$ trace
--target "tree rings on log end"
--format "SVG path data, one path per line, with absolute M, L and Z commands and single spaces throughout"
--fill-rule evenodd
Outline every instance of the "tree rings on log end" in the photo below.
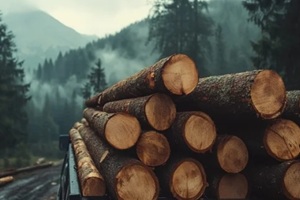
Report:
M 105 137 L 109 144 L 110 144 L 117 149 L 127 149 L 135 145 L 141 133 L 141 128 L 139 123 L 137 119 L 133 116 L 128 114 L 122 113 L 117 113 L 109 119 L 106 125 L 105 130 Z
M 265 119 L 271 119 L 275 118 L 280 115 L 283 111 L 285 105 L 286 97 L 286 92 L 284 83 L 281 77 L 275 72 L 271 70 L 263 70 L 257 74 L 251 87 L 251 97 L 252 103 L 254 107 L 260 116 Z
M 166 163 L 170 156 L 170 152 L 171 152 L 169 143 L 166 137 L 162 134 L 155 131 L 149 131 L 144 133 L 140 136 L 140 137 L 137 143 L 136 150 L 138 158 L 142 161 L 145 165 L 153 167 L 162 165 L 162 164 Z
M 188 200 L 198 199 L 202 196 L 207 186 L 206 177 L 206 175 L 201 163 L 193 159 L 184 159 L 183 161 L 178 164 L 171 177 L 170 184 L 170 189 L 173 196 L 177 199 L 190 199 Z
M 225 171 L 229 173 L 238 173 L 242 171 L 246 166 L 248 162 L 248 152 L 247 148 L 245 144 L 239 137 L 235 136 L 225 136 L 221 141 L 218 146 L 217 149 L 217 157 L 220 167 Z
M 158 93 L 151 96 L 145 106 L 145 111 L 147 119 L 151 127 L 152 127 L 156 130 L 161 131 L 163 131 L 169 128 L 172 124 L 176 116 L 176 107 L 174 103 L 170 97 L 164 94 Z
M 192 151 L 199 153 L 203 153 L 210 149 L 213 145 L 216 139 L 216 129 L 214 123 L 211 118 L 207 115 L 201 112 L 193 112 L 193 113 L 187 120 L 184 127 L 184 131 L 183 135 L 185 142 Z
M 131 164 L 123 167 L 118 173 L 116 177 L 116 191 L 118 199 L 127 200 L 134 200 L 132 199 L 141 200 L 153 200 L 158 198 L 159 192 L 159 185 L 158 180 L 154 173 L 150 169 L 143 165 L 139 164 Z
M 284 193 L 286 197 L 287 197 L 290 199 L 300 199 L 300 163 L 299 161 L 295 161 L 289 166 L 285 173 L 283 180 Z
M 162 76 L 163 82 L 165 86 L 172 94 L 179 95 L 183 95 L 191 93 L 195 88 L 197 86 L 198 80 L 198 73 L 197 68 L 193 60 L 187 56 L 183 54 L 176 54 L 170 58 L 166 64 L 163 69 Z
M 249 191 L 248 186 L 248 182 L 246 178 L 243 174 L 238 173 L 236 174 L 227 174 L 223 175 L 219 182 L 218 187 L 218 199 L 246 199 L 247 196 Z
M 267 128 L 264 134 L 264 146 L 268 154 L 276 159 L 281 161 L 294 159 L 295 158 L 300 154 L 300 129 L 298 125 L 292 121 L 291 120 L 281 119 L 277 119 L 271 126 Z

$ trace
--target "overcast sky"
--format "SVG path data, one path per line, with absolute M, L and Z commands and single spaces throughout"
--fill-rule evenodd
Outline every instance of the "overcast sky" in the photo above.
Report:
M 134 22 L 146 18 L 151 7 L 151 2 L 154 0 L 0 0 L 0 9 L 4 15 L 10 12 L 20 11 L 34 8 L 38 8 L 48 13 L 61 22 L 81 33 L 86 34 L 96 35 L 100 37 L 113 33 Z

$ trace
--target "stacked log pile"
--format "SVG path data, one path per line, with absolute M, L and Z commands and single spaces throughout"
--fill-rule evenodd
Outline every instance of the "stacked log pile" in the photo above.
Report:
M 196 66 L 187 55 L 177 54 L 163 59 L 132 76 L 117 83 L 87 100 L 81 122 L 76 122 L 70 131 L 70 135 L 77 161 L 78 175 L 83 196 L 95 196 L 108 195 L 114 199 L 156 199 L 161 196 L 171 199 L 230 199 L 263 198 L 300 199 L 300 160 L 298 160 L 300 152 L 300 130 L 299 125 L 300 91 L 286 91 L 284 83 L 279 75 L 271 70 L 257 70 L 227 75 L 199 78 Z

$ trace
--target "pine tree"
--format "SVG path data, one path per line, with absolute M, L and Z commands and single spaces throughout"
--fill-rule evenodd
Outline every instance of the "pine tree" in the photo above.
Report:
M 223 74 L 228 73 L 229 71 L 227 67 L 227 61 L 225 53 L 226 52 L 225 45 L 223 37 L 223 30 L 220 24 L 219 24 L 216 29 L 215 34 L 216 43 L 215 52 L 215 64 L 217 69 Z
M 15 44 L 13 40 L 14 36 L 13 36 L 12 32 L 7 30 L 7 26 L 2 22 L 1 13 L 0 15 L 0 139 L 0 146 L 2 150 L 4 149 L 12 148 L 21 142 L 25 141 L 27 135 L 26 131 L 27 119 L 27 114 L 25 110 L 25 106 L 30 97 L 26 96 L 29 89 L 29 84 L 23 84 L 24 74 L 24 70 L 22 67 L 23 62 L 18 60 L 15 56 L 17 50 Z M 4 152 L 5 151 L 0 151 L 0 154 Z

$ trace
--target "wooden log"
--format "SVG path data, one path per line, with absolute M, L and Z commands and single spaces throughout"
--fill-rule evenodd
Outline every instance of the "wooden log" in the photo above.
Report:
M 287 95 L 286 93 L 287 99 L 286 106 L 282 116 L 285 118 L 292 120 L 298 124 L 299 126 L 300 124 L 300 90 L 295 90 L 293 91 L 287 91 Z
M 283 111 L 286 99 L 285 86 L 283 80 L 276 72 L 269 70 L 255 70 L 246 72 L 216 76 L 212 76 L 204 78 L 200 78 L 197 86 L 193 92 L 186 96 L 174 99 L 178 106 L 178 111 L 183 110 L 200 110 L 210 115 L 215 121 L 215 118 L 228 119 L 252 118 L 271 119 L 278 117 Z M 225 119 L 226 123 L 229 121 Z
M 178 112 L 169 132 L 165 135 L 168 139 L 173 150 L 178 151 L 192 151 L 198 153 L 203 153 L 211 149 L 216 139 L 216 128 L 213 121 L 209 116 L 202 112 Z
M 250 187 L 248 183 L 248 181 L 245 175 L 240 173 L 233 174 L 217 171 L 219 172 L 211 171 L 206 171 L 209 186 L 207 188 L 205 192 L 205 195 L 209 197 L 209 199 L 247 199 L 250 193 Z
M 206 174 L 201 163 L 194 159 L 189 157 L 183 158 L 175 158 L 173 157 L 163 166 L 156 168 L 156 174 L 158 175 L 163 194 L 170 198 L 173 198 L 181 200 L 196 200 L 200 198 L 203 194 L 207 186 Z
M 96 135 L 96 133 L 89 127 L 82 126 L 78 128 L 78 130 L 82 137 L 97 168 L 103 176 L 105 180 L 109 194 L 114 199 L 122 199 L 126 200 L 137 199 L 153 200 L 158 198 L 159 190 L 159 184 L 157 178 L 152 170 L 143 164 L 138 160 L 127 156 L 123 153 L 113 148 L 102 139 Z
M 240 173 L 247 166 L 248 162 L 248 151 L 246 146 L 244 142 L 239 137 L 232 135 L 218 135 L 215 143 L 212 149 L 212 151 L 207 153 L 208 154 L 199 155 L 199 159 L 204 163 L 210 163 L 210 168 L 221 169 L 228 173 Z
M 127 99 L 111 102 L 106 103 L 103 108 L 103 111 L 110 113 L 125 112 L 135 116 L 144 127 L 154 129 L 158 131 L 163 131 L 169 128 L 173 122 L 175 118 L 176 114 L 176 109 L 175 105 L 170 97 L 164 94 L 160 93 L 156 93 L 151 95 L 129 99 Z
M 79 178 L 81 188 L 81 192 L 83 196 L 104 196 L 106 191 L 106 187 L 104 179 L 95 166 L 95 165 L 86 147 L 85 143 L 84 143 L 80 134 L 76 129 L 72 128 L 69 133 L 74 151 L 76 160 L 77 168 L 78 180 Z
M 168 140 L 167 139 L 163 134 L 150 130 L 152 131 L 147 131 L 142 134 L 139 139 L 136 146 L 136 152 L 138 157 L 145 165 L 153 167 L 159 166 L 165 164 L 169 158 L 171 152 Z
M 14 180 L 13 176 L 6 176 L 1 178 L 0 179 L 0 186 L 3 186 L 13 181 Z
M 300 199 L 300 160 L 293 160 L 291 161 L 287 161 L 271 165 L 255 165 L 250 166 L 250 164 L 245 171 L 245 176 L 246 174 L 248 180 L 251 185 L 252 192 L 258 196 L 260 196 L 264 199 Z
M 86 106 L 89 107 L 103 106 L 105 103 L 118 100 L 138 97 L 141 96 L 146 96 L 155 93 L 160 92 L 175 95 L 183 95 L 188 94 L 193 91 L 197 84 L 198 80 L 198 73 L 194 61 L 187 56 L 183 54 L 176 54 L 162 59 L 153 65 L 144 69 L 128 78 L 121 81 L 113 85 L 102 92 L 92 97 L 85 102 Z
M 133 116 L 125 113 L 108 113 L 100 111 L 97 111 L 91 108 L 86 108 L 83 113 L 84 118 L 88 121 L 89 126 L 96 131 L 98 135 L 105 139 L 110 145 L 117 149 L 127 149 L 133 147 L 136 143 L 141 133 L 141 128 L 140 124 L 137 119 Z

